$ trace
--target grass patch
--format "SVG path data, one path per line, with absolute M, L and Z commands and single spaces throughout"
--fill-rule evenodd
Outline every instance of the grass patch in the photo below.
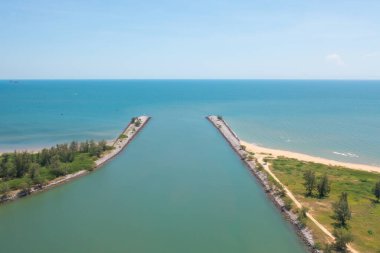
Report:
M 78 153 L 80 154 L 76 154 L 73 162 L 69 164 L 68 163 L 69 173 L 73 173 L 82 170 L 92 170 L 94 167 L 95 166 L 94 157 L 92 157 L 87 153 Z
M 353 243 L 354 247 L 363 252 L 379 252 L 380 246 L 380 204 L 376 203 L 372 190 L 375 185 L 380 179 L 380 174 L 354 170 L 346 168 L 326 165 L 309 162 L 303 162 L 295 159 L 283 158 L 279 158 L 271 161 L 272 172 L 281 180 L 303 205 L 309 208 L 310 212 L 314 215 L 316 219 L 331 231 L 333 231 L 335 220 L 331 217 L 333 213 L 332 207 L 332 203 L 338 200 L 340 194 L 344 191 L 348 193 L 348 198 L 352 213 L 352 218 L 349 222 L 351 231 L 355 238 Z M 303 174 L 306 170 L 311 170 L 315 172 L 318 177 L 327 174 L 331 183 L 331 191 L 328 197 L 321 199 L 314 197 L 306 197 L 305 192 Z M 326 238 L 316 231 L 316 240 L 320 239 L 323 242 Z

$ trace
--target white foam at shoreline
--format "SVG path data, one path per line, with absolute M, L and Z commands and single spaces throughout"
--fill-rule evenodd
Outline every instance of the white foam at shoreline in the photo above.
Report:
M 333 154 L 339 155 L 352 158 L 359 158 L 359 155 L 353 153 L 347 152 L 348 153 L 343 153 L 335 151 L 334 150 Z

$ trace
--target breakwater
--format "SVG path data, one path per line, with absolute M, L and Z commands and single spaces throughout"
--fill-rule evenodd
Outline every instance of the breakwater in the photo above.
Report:
M 105 155 L 95 161 L 96 165 L 97 168 L 103 165 L 110 160 L 120 153 L 135 137 L 143 128 L 148 122 L 151 118 L 152 117 L 144 116 L 140 116 L 133 119 L 136 122 L 131 122 L 123 131 L 118 138 L 116 138 L 112 145 L 113 149 L 108 153 L 104 154 Z
M 129 144 L 145 126 L 152 117 L 146 116 L 140 116 L 132 119 L 131 121 L 118 137 L 113 141 L 111 145 L 112 149 L 107 151 L 103 153 L 101 157 L 95 160 L 95 166 L 93 170 L 101 167 L 112 159 L 116 157 L 122 150 L 126 148 Z M 9 193 L 5 196 L 1 196 L 0 203 L 2 203 L 15 200 L 25 196 L 41 192 L 50 189 L 59 185 L 70 181 L 76 178 L 89 174 L 91 172 L 88 170 L 81 170 L 74 173 L 68 174 L 61 177 L 56 178 L 50 181 L 46 184 L 41 186 L 37 186 L 31 187 L 28 193 L 24 193 L 26 192 L 21 190 L 16 190 Z
M 305 242 L 311 252 L 320 252 L 314 248 L 314 241 L 311 232 L 306 228 L 299 224 L 297 215 L 291 211 L 286 209 L 283 199 L 279 196 L 278 191 L 275 187 L 270 184 L 268 177 L 266 173 L 260 170 L 255 160 L 251 158 L 250 153 L 246 151 L 244 147 L 240 144 L 240 140 L 239 138 L 222 118 L 223 117 L 211 115 L 206 117 L 217 129 L 232 148 L 239 157 L 240 157 L 244 164 L 249 170 L 258 180 L 263 187 L 267 195 L 281 212 L 286 219 L 292 224 L 300 238 Z

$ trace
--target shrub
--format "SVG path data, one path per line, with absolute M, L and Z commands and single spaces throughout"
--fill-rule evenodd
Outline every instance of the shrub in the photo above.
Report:
M 0 194 L 1 198 L 6 198 L 9 190 L 9 187 L 7 183 L 5 182 L 3 183 L 1 183 L 0 186 Z
M 249 161 L 253 161 L 254 160 L 253 156 L 249 155 L 247 157 L 248 162 Z
M 135 121 L 134 124 L 137 128 L 138 127 L 141 125 L 141 119 L 140 121 L 139 119 Z
M 285 199 L 284 197 L 284 208 L 289 211 L 292 209 L 293 203 L 291 199 L 286 197 Z
M 298 223 L 302 228 L 306 226 L 307 216 L 308 208 L 304 207 L 303 207 L 299 210 L 298 219 L 297 217 Z
M 123 134 L 121 134 L 120 136 L 119 134 L 119 139 L 123 139 L 127 138 L 127 135 Z
M 303 176 L 304 180 L 304 186 L 306 191 L 306 195 L 309 196 L 311 196 L 314 189 L 316 185 L 316 181 L 315 172 L 310 170 L 307 170 L 304 174 Z

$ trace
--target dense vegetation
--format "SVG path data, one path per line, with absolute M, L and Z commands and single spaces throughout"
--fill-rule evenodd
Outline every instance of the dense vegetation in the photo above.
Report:
M 0 156 L 0 196 L 5 199 L 8 192 L 12 190 L 21 190 L 20 194 L 24 195 L 29 193 L 31 187 L 41 187 L 49 181 L 60 176 L 76 172 L 80 170 L 92 170 L 94 167 L 94 160 L 99 157 L 105 151 L 111 148 L 105 141 L 96 142 L 92 141 L 78 142 L 73 141 L 69 144 L 61 144 L 49 149 L 44 149 L 35 153 L 23 152 L 5 153 Z
M 304 162 L 293 159 L 285 158 L 279 158 L 271 161 L 272 165 L 272 171 L 281 181 L 314 216 L 321 223 L 333 232 L 338 241 L 333 245 L 327 246 L 326 252 L 333 251 L 345 252 L 345 244 L 353 240 L 353 246 L 361 252 L 377 252 L 380 248 L 380 204 L 377 200 L 378 192 L 380 195 L 380 183 L 379 185 L 380 174 L 308 162 Z M 311 227 L 315 233 L 317 241 L 326 242 L 326 238 L 310 221 L 306 224 Z

